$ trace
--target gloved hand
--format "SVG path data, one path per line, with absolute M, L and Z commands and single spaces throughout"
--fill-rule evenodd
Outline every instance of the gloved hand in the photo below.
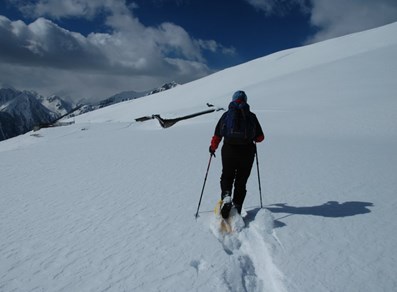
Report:
M 261 135 L 255 138 L 255 142 L 258 143 L 262 142 L 265 138 L 264 135 Z
M 220 142 L 222 138 L 223 137 L 220 137 L 216 135 L 214 135 L 211 140 L 210 146 L 209 148 L 209 152 L 210 152 L 212 156 L 216 157 L 215 154 L 216 149 L 217 149 Z
M 210 145 L 209 147 L 209 151 L 212 156 L 216 157 L 215 154 L 216 149 L 215 151 Z

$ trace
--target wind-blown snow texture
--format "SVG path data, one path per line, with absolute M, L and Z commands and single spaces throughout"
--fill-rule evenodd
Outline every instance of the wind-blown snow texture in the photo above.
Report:
M 300 48 L 280 52 L 212 75 L 162 93 L 112 106 L 77 117 L 74 125 L 29 133 L 0 143 L 0 291 L 397 291 L 397 227 L 395 216 L 397 205 L 397 97 L 397 22 L 384 27 Z M 246 90 L 251 107 L 258 116 L 267 138 L 258 148 L 263 197 L 266 209 L 260 209 L 256 165 L 248 184 L 246 226 L 240 233 L 225 238 L 212 231 L 213 209 L 219 197 L 220 157 L 213 158 L 197 222 L 194 217 L 209 157 L 208 144 L 222 111 L 183 121 L 168 129 L 162 129 L 156 121 L 132 122 L 139 117 L 156 113 L 169 118 L 202 110 L 207 102 L 226 107 L 232 94 L 237 89 Z

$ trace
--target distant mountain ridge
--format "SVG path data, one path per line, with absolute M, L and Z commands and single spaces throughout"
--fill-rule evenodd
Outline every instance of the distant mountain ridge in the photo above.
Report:
M 45 98 L 32 91 L 22 91 L 11 88 L 0 88 L 0 140 L 7 139 L 30 131 L 35 125 L 42 124 L 47 124 L 52 122 L 73 106 L 65 102 L 60 97 L 54 96 Z
M 110 97 L 99 102 L 99 108 L 103 107 L 120 102 L 121 102 L 138 98 L 145 96 L 150 95 L 171 89 L 181 84 L 179 84 L 173 81 L 172 82 L 166 83 L 159 87 L 151 90 L 141 92 L 131 91 L 127 91 L 119 93 Z
M 70 113 L 76 106 L 56 95 L 44 97 L 33 91 L 19 90 L 11 88 L 0 88 L 0 141 L 14 137 L 18 135 L 23 134 L 31 130 L 36 126 L 41 125 L 49 125 L 53 123 L 58 119 Z M 131 91 L 122 92 L 105 99 L 96 104 L 90 104 L 79 106 L 77 111 L 73 112 L 70 116 L 75 116 L 104 107 L 124 101 L 135 99 L 167 90 L 180 85 L 174 82 L 164 84 L 158 88 L 151 90 L 141 92 Z
M 139 98 L 150 95 L 158 93 L 163 91 L 168 90 L 180 85 L 179 83 L 172 81 L 173 82 L 166 83 L 159 87 L 151 90 L 139 92 L 135 91 L 125 91 L 114 95 L 102 100 L 95 104 L 88 104 L 84 105 L 79 109 L 66 117 L 69 118 L 76 116 L 105 107 L 118 103 Z
M 164 84 L 160 87 L 150 91 L 145 94 L 147 95 L 151 95 L 157 93 L 174 88 L 175 87 L 181 85 L 173 81 L 172 82 L 166 83 Z

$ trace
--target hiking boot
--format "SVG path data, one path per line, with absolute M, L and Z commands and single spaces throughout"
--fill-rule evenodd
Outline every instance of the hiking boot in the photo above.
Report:
M 233 204 L 235 207 L 239 215 L 241 215 L 242 207 L 243 206 L 234 203 Z
M 225 197 L 230 196 L 231 198 L 231 191 L 222 191 L 221 195 L 221 199 L 222 201 Z
M 224 219 L 227 219 L 229 216 L 230 211 L 232 207 L 232 203 L 231 196 L 225 196 L 223 199 L 221 207 L 221 214 Z

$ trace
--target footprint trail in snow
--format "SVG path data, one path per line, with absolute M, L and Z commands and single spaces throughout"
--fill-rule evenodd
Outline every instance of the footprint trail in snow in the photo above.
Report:
M 283 275 L 274 264 L 271 252 L 275 245 L 278 245 L 278 240 L 274 237 L 273 224 L 273 218 L 270 212 L 264 209 L 256 209 L 248 212 L 243 221 L 242 217 L 230 215 L 233 219 L 230 224 L 235 232 L 229 233 L 224 233 L 219 230 L 219 219 L 216 218 L 211 222 L 210 227 L 212 232 L 222 245 L 224 250 L 230 257 L 230 262 L 224 269 L 222 280 L 229 291 L 273 291 L 282 292 L 286 291 L 283 281 Z

